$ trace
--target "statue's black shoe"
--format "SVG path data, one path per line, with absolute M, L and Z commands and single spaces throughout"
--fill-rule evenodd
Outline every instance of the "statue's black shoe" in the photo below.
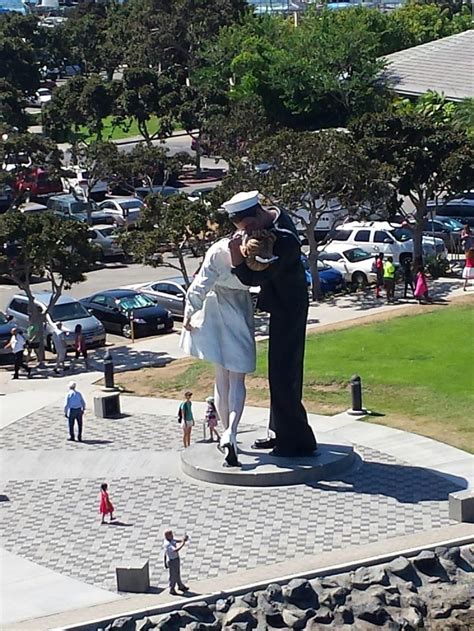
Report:
M 257 439 L 252 445 L 251 448 L 254 449 L 273 449 L 276 445 L 276 439 L 274 438 L 270 438 L 266 437 L 266 438 Z

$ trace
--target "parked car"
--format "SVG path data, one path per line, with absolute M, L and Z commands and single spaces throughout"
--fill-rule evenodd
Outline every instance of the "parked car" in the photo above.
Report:
M 170 332 L 173 328 L 174 322 L 171 312 L 157 305 L 155 301 L 150 297 L 134 290 L 126 289 L 113 289 L 100 292 L 81 300 L 82 305 L 102 322 L 107 331 L 119 333 L 129 339 L 132 335 L 132 325 L 136 336 L 145 335 L 151 335 L 161 332 Z
M 376 282 L 376 274 L 372 271 L 372 267 L 374 260 L 374 256 L 363 249 L 359 247 L 348 247 L 343 244 L 336 242 L 331 242 L 325 246 L 319 254 L 318 259 L 342 273 L 345 282 L 349 283 L 354 287 L 365 287 L 367 284 Z
M 90 176 L 88 171 L 78 166 L 73 166 L 68 168 L 67 174 L 61 178 L 62 180 L 62 185 L 64 190 L 80 198 L 85 198 L 87 188 L 89 185 Z M 90 192 L 90 197 L 97 201 L 103 200 L 108 192 L 108 186 L 106 181 L 98 181 L 92 188 Z
M 440 202 L 437 204 L 430 202 L 426 205 L 434 214 L 456 219 L 464 225 L 467 224 L 474 228 L 474 199 L 469 192 L 466 196 L 451 200 L 445 203 Z
M 99 250 L 101 259 L 114 258 L 121 258 L 125 255 L 123 249 L 117 240 L 118 237 L 117 230 L 114 226 L 106 225 L 99 225 L 89 228 L 90 237 L 94 244 Z
M 393 261 L 402 265 L 406 258 L 413 259 L 413 244 L 412 231 L 407 227 L 382 221 L 375 221 L 371 222 L 349 222 L 341 225 L 330 233 L 332 241 L 342 243 L 348 247 L 360 247 L 372 255 L 380 252 L 393 257 Z M 422 246 L 424 255 L 440 256 L 447 257 L 447 252 L 443 240 L 423 235 Z
M 13 354 L 10 348 L 5 348 L 6 343 L 11 339 L 11 333 L 12 329 L 16 326 L 14 320 L 0 311 L 0 356 L 4 358 L 9 360 L 13 358 Z
M 47 171 L 40 168 L 34 168 L 30 170 L 19 174 L 15 183 L 15 188 L 17 192 L 26 194 L 32 199 L 46 196 L 62 192 L 63 188 L 61 182 L 58 178 L 50 177 Z
M 447 249 L 450 252 L 459 252 L 461 249 L 461 241 L 460 237 L 464 224 L 454 218 L 439 216 L 437 216 L 432 219 L 426 219 L 424 223 L 424 233 L 443 239 Z
M 207 195 L 215 190 L 215 187 L 208 186 L 206 187 L 200 187 L 193 190 L 188 196 L 188 201 L 201 201 L 205 203 Z
M 128 198 L 123 198 L 109 199 L 104 201 L 99 204 L 99 209 L 112 217 L 116 225 L 131 227 L 136 225 L 139 219 L 140 213 L 144 206 L 143 201 L 138 198 L 130 197 Z
M 139 198 L 144 199 L 151 194 L 158 194 L 164 197 L 168 197 L 180 193 L 179 189 L 171 186 L 153 185 L 151 188 L 147 186 L 142 186 L 135 188 L 135 193 Z
M 341 272 L 322 261 L 318 260 L 317 265 L 319 276 L 321 292 L 323 295 L 329 293 L 334 293 L 343 289 L 345 285 L 344 278 Z M 311 288 L 312 284 L 312 280 L 308 258 L 303 254 L 301 258 L 305 271 L 308 288 Z
M 45 342 L 48 350 L 54 350 L 53 335 L 55 328 L 55 323 L 61 321 L 66 335 L 66 343 L 69 349 L 74 346 L 74 330 L 77 324 L 81 324 L 84 337 L 87 347 L 100 346 L 105 345 L 106 336 L 104 327 L 98 319 L 89 313 L 81 303 L 70 296 L 62 295 L 53 307 L 50 313 L 46 314 L 45 335 Z M 17 294 L 10 301 L 6 310 L 7 315 L 13 316 L 13 321 L 25 330 L 29 323 L 29 308 L 27 295 Z M 51 299 L 51 293 L 47 291 L 34 293 L 34 300 L 37 307 L 45 314 Z
M 87 211 L 89 206 L 91 210 L 91 220 L 93 225 L 102 224 L 114 224 L 113 218 L 100 210 L 95 202 L 90 202 L 90 206 L 83 200 L 77 199 L 74 195 L 66 194 L 49 197 L 47 204 L 48 209 L 61 216 L 84 222 L 87 222 Z
M 47 211 L 47 207 L 45 205 L 34 202 L 27 202 L 20 205 L 17 210 L 24 214 L 34 214 Z
M 34 96 L 30 98 L 28 102 L 29 106 L 33 107 L 37 107 L 41 108 L 45 104 L 50 102 L 52 97 L 51 89 L 44 87 L 40 87 L 37 91 Z
M 182 277 L 178 277 L 137 285 L 133 287 L 140 292 L 152 297 L 156 304 L 170 311 L 174 317 L 183 318 L 184 314 L 184 309 L 186 294 L 186 286 Z

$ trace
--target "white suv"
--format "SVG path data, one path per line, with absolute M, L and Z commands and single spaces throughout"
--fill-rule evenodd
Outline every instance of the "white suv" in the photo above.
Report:
M 373 222 L 351 222 L 340 225 L 331 235 L 333 241 L 342 243 L 349 247 L 360 247 L 372 254 L 377 254 L 381 252 L 392 257 L 394 262 L 402 264 L 406 258 L 413 258 L 413 242 L 411 230 L 399 224 L 392 224 L 388 222 L 375 221 Z M 423 255 L 439 255 L 447 257 L 447 251 L 443 240 L 423 235 L 422 241 Z
M 76 196 L 81 199 L 85 197 L 86 190 L 89 184 L 89 174 L 87 170 L 77 166 L 72 166 L 67 169 L 67 174 L 61 178 L 63 187 L 65 191 Z M 106 181 L 100 180 L 94 184 L 90 192 L 91 197 L 96 200 L 100 200 L 104 199 L 108 191 L 108 185 Z

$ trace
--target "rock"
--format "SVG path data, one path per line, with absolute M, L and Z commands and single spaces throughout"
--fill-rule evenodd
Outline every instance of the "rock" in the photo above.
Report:
M 156 627 L 165 631 L 172 631 L 183 628 L 187 625 L 193 622 L 196 622 L 196 619 L 186 612 L 181 610 L 179 611 L 171 612 L 171 613 L 161 618 Z
M 334 609 L 338 605 L 342 605 L 345 603 L 347 595 L 350 593 L 350 589 L 343 587 L 335 587 L 337 588 L 322 591 L 318 594 L 319 600 L 320 605 L 328 606 L 329 608 Z
M 215 623 L 216 620 L 214 614 L 209 607 L 209 605 L 204 601 L 200 601 L 195 603 L 185 604 L 182 608 L 182 610 L 188 612 L 192 616 L 199 622 L 211 623 Z
M 267 596 L 267 599 L 276 602 L 283 602 L 283 596 L 282 589 L 281 585 L 274 583 L 270 583 L 263 593 Z
M 474 569 L 474 546 L 466 546 L 461 549 L 461 557 L 466 564 L 472 569 Z
M 420 628 L 424 627 L 423 617 L 420 612 L 420 611 L 412 607 L 408 607 L 402 609 L 396 617 L 396 621 L 400 623 L 403 629 L 405 629 L 408 631 L 415 631 Z
M 334 625 L 336 629 L 346 624 L 351 625 L 353 624 L 354 618 L 352 610 L 349 606 L 345 605 L 340 605 L 335 608 L 334 613 Z
M 150 618 L 146 617 L 144 618 L 136 621 L 135 630 L 136 631 L 147 631 L 155 626 L 150 619 Z
M 323 588 L 327 589 L 331 589 L 339 587 L 339 585 L 337 581 L 333 578 L 324 578 L 324 577 L 320 579 L 320 583 Z
M 386 592 L 385 595 L 385 604 L 390 607 L 394 607 L 399 608 L 400 606 L 400 594 L 398 593 Z
M 255 607 L 257 604 L 257 597 L 254 592 L 250 592 L 246 594 L 245 594 L 238 599 L 235 599 L 246 604 L 250 607 Z
M 227 613 L 225 619 L 225 625 L 237 623 L 244 623 L 248 624 L 253 625 L 251 628 L 257 624 L 257 620 L 252 611 L 248 606 L 242 606 L 234 603 Z
M 370 586 L 375 584 L 384 585 L 388 585 L 389 583 L 387 574 L 384 568 L 380 566 L 370 567 L 370 568 L 363 566 L 354 571 L 351 577 L 352 585 L 355 589 L 364 590 Z
M 406 580 L 410 580 L 412 575 L 413 570 L 412 566 L 410 562 L 406 557 L 400 556 L 395 559 L 387 565 L 387 570 L 388 572 Z
M 248 623 L 240 622 L 241 623 L 236 623 L 229 625 L 225 627 L 226 630 L 235 631 L 248 631 L 256 627 L 252 623 Z
M 310 608 L 317 609 L 319 605 L 318 596 L 309 581 L 302 579 L 293 579 L 285 588 L 283 593 L 288 602 L 297 606 L 301 609 L 305 609 Z
M 111 623 L 106 629 L 110 631 L 135 631 L 135 620 L 130 616 L 118 618 Z
M 419 596 L 415 594 L 402 594 L 400 597 L 400 607 L 402 611 L 406 609 L 413 608 L 420 612 L 422 616 L 426 616 L 427 609 L 425 601 Z
M 216 601 L 215 606 L 215 611 L 219 613 L 226 613 L 229 609 L 232 603 L 227 599 L 221 598 Z
M 433 574 L 437 572 L 439 568 L 439 562 L 437 557 L 435 553 L 431 550 L 422 550 L 413 560 L 413 564 L 417 569 L 425 574 Z
M 372 598 L 353 606 L 353 611 L 354 617 L 371 623 L 377 625 L 382 625 L 389 620 L 389 615 L 385 607 L 381 604 L 379 600 L 375 598 Z
M 320 607 L 315 613 L 313 617 L 312 616 L 312 621 L 323 624 L 330 624 L 334 620 L 334 616 L 331 610 L 327 607 Z
M 220 631 L 222 627 L 221 623 L 216 621 L 217 622 L 211 623 L 197 622 L 193 622 L 185 626 L 185 631 Z

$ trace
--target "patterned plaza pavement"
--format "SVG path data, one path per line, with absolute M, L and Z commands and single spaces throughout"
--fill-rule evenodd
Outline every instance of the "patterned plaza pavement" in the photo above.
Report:
M 166 571 L 163 566 L 162 534 L 171 525 L 177 534 L 188 532 L 191 540 L 183 555 L 183 571 L 187 581 L 193 582 L 322 552 L 370 543 L 398 536 L 433 530 L 449 524 L 447 495 L 460 487 L 426 469 L 411 466 L 381 451 L 355 445 L 364 463 L 339 481 L 289 487 L 259 488 L 226 487 L 200 483 L 184 476 L 148 475 L 145 466 L 142 476 L 133 478 L 116 476 L 107 480 L 118 519 L 115 525 L 101 525 L 98 510 L 101 478 L 27 479 L 5 481 L 2 491 L 10 501 L 0 502 L 0 536 L 6 550 L 55 571 L 105 589 L 115 590 L 115 568 L 118 562 L 131 557 L 149 558 L 152 586 L 161 587 L 166 583 Z M 81 450 L 107 450 L 120 452 L 148 450 L 158 453 L 171 452 L 179 458 L 181 434 L 175 417 L 156 414 L 135 414 L 116 420 L 95 419 L 90 412 L 85 419 L 84 444 L 67 443 L 67 423 L 59 407 L 46 407 L 0 430 L 0 449 L 34 454 L 36 450 L 53 454 Z M 196 438 L 202 438 L 199 426 Z

